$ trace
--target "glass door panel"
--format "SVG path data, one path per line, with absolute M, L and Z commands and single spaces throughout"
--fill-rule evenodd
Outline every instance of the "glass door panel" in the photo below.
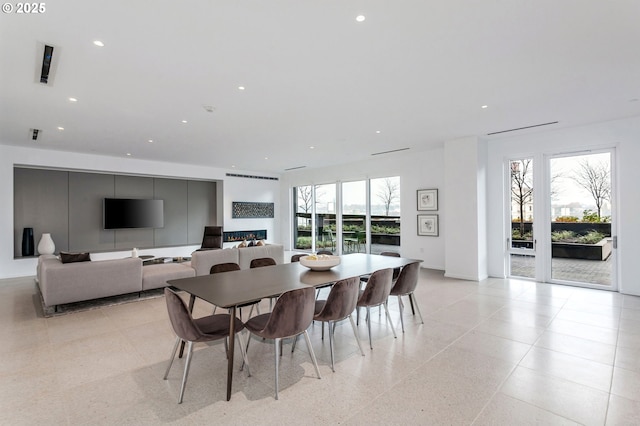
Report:
M 313 199 L 312 186 L 302 186 L 293 188 L 294 192 L 293 200 L 295 204 L 294 207 L 295 216 L 293 233 L 294 235 L 294 248 L 297 250 L 307 251 L 311 252 L 312 248 L 312 217 Z
M 510 214 L 508 246 L 509 266 L 509 275 L 518 277 L 535 278 L 535 255 L 534 222 L 534 198 L 533 185 L 534 163 L 532 158 L 511 159 L 508 164 L 510 196 L 509 198 Z
M 329 251 L 334 254 L 337 253 L 336 236 L 336 184 L 328 184 L 324 185 L 315 185 L 315 251 Z
M 357 181 L 355 182 L 346 182 L 342 184 L 342 239 L 343 247 L 342 252 L 346 254 L 365 251 L 364 242 L 364 235 L 366 235 L 366 217 L 367 211 L 366 207 L 367 203 L 366 198 L 366 181 Z
M 551 281 L 591 287 L 615 288 L 612 272 L 614 261 L 612 222 L 611 174 L 611 152 L 601 152 L 549 158 L 551 206 L 550 216 L 551 220 L 550 253 Z
M 397 176 L 375 179 L 371 179 L 370 184 L 371 214 L 370 231 L 368 241 L 370 241 L 370 254 L 379 254 L 383 252 L 395 252 L 400 253 L 400 231 L 401 227 L 400 216 L 400 178 Z

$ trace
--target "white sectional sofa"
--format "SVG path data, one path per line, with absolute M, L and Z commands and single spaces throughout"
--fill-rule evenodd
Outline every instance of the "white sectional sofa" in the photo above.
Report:
M 167 280 L 183 278 L 199 275 L 208 275 L 211 267 L 215 264 L 230 262 L 239 264 L 242 269 L 248 269 L 253 258 L 272 257 L 278 265 L 284 263 L 284 249 L 282 245 L 268 244 L 269 245 L 240 248 L 193 251 L 191 262 L 144 265 L 140 258 L 128 258 L 109 260 L 62 263 L 58 256 L 48 255 L 40 256 L 37 269 L 37 280 L 42 296 L 45 308 L 76 302 L 145 291 L 166 286 Z

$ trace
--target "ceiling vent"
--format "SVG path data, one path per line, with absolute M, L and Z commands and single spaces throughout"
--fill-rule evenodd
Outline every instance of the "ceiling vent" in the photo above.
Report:
M 297 167 L 293 167 L 285 169 L 285 171 L 289 171 L 294 170 L 306 168 L 308 166 L 295 166 Z
M 498 131 L 490 133 L 487 134 L 487 136 L 510 132 L 522 130 L 533 128 L 550 125 L 557 124 L 558 122 L 559 121 L 556 121 L 552 122 L 544 123 L 533 125 L 517 128 Z
M 40 83 L 47 84 L 49 83 L 49 77 L 51 70 L 51 63 L 52 65 L 54 47 L 49 45 L 45 45 L 43 51 L 43 55 L 41 67 L 40 79 Z
M 29 136 L 33 141 L 37 141 L 39 136 L 40 135 L 42 131 L 38 129 L 29 129 Z
M 374 153 L 370 154 L 373 156 L 380 155 L 397 152 L 408 150 L 411 148 L 401 148 L 399 149 L 398 149 L 386 151 Z
M 240 174 L 230 173 L 226 173 L 226 176 L 230 177 L 247 178 L 254 179 L 273 180 L 277 181 L 280 178 L 274 177 L 263 176 L 253 175 Z

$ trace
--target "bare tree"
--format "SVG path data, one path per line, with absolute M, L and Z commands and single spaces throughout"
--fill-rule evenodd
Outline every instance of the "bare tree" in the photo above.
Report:
M 532 173 L 530 169 L 532 165 L 532 159 L 522 159 L 520 160 L 511 161 L 510 165 L 511 171 L 511 195 L 512 202 L 515 202 L 519 209 L 520 233 L 521 237 L 525 234 L 524 215 L 525 206 L 533 201 L 533 188 Z
M 611 192 L 610 170 L 608 162 L 601 161 L 591 162 L 588 160 L 583 160 L 579 162 L 577 170 L 574 170 L 575 175 L 570 178 L 589 192 L 595 201 L 598 219 L 601 220 L 601 210 L 604 202 L 610 200 Z
M 386 177 L 383 187 L 378 191 L 377 196 L 382 202 L 385 207 L 386 216 L 389 216 L 389 212 L 391 204 L 397 199 L 399 198 L 398 189 L 399 184 L 392 179 Z
M 296 188 L 297 192 L 298 206 L 298 210 L 307 213 L 311 213 L 312 203 L 312 186 L 301 186 Z

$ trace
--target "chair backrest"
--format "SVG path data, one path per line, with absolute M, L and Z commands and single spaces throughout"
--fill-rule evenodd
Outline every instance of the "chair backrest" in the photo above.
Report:
M 195 323 L 184 302 L 175 292 L 167 287 L 165 287 L 164 291 L 169 318 L 176 335 L 183 340 L 188 341 L 197 341 L 202 335 L 202 333 Z
M 314 316 L 315 302 L 315 290 L 312 286 L 284 292 L 277 300 L 266 324 L 261 336 L 267 338 L 282 338 L 295 336 L 303 332 L 310 326 Z
M 354 310 L 358 301 L 360 280 L 359 277 L 352 277 L 338 281 L 334 284 L 321 311 L 313 318 L 317 320 L 328 321 L 339 321 L 349 316 Z
M 223 232 L 221 226 L 205 226 L 201 248 L 223 248 Z
M 301 257 L 307 256 L 307 254 L 296 254 L 291 256 L 291 262 L 299 262 Z
M 218 264 L 212 266 L 210 270 L 210 274 L 220 273 L 224 272 L 240 270 L 240 266 L 236 263 L 230 262 L 226 263 L 222 263 Z
M 375 271 L 369 278 L 363 292 L 358 301 L 358 306 L 376 306 L 384 303 L 387 299 L 391 291 L 393 270 L 390 268 Z
M 320 250 L 316 252 L 318 253 L 316 254 L 321 255 L 333 255 L 333 252 L 328 250 Z
M 414 291 L 417 285 L 418 279 L 419 266 L 419 262 L 415 262 L 406 265 L 403 267 L 394 286 L 393 287 L 390 294 L 397 295 L 401 295 L 408 294 Z
M 399 253 L 398 252 L 394 252 L 384 251 L 386 252 L 382 252 L 379 254 L 383 256 L 396 257 L 401 257 Z M 397 279 L 400 273 L 400 268 L 394 268 L 393 276 L 392 279 L 395 280 Z
M 266 257 L 264 258 L 260 258 L 252 259 L 250 263 L 250 268 L 255 268 L 268 266 L 272 266 L 277 264 L 275 260 L 272 258 Z

